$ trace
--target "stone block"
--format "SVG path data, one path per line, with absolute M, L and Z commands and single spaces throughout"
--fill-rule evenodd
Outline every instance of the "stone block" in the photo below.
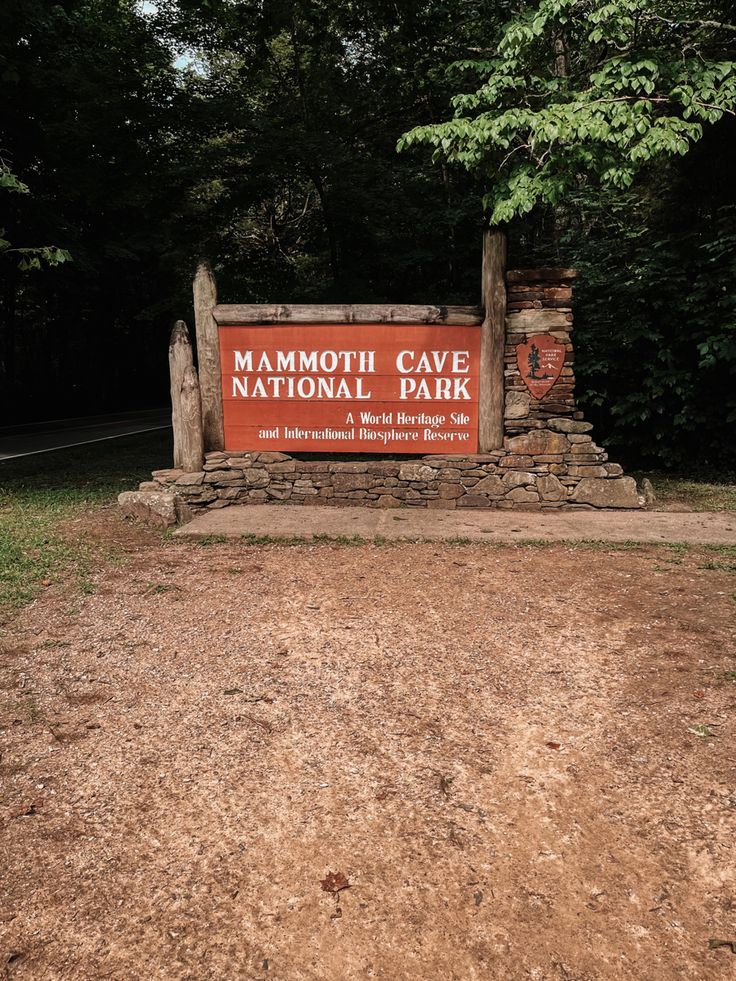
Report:
M 523 471 L 510 471 L 504 474 L 503 481 L 503 494 L 508 491 L 517 487 L 536 486 L 536 477 L 533 472 Z
M 522 487 L 516 487 L 507 493 L 505 500 L 520 504 L 526 504 L 539 502 L 540 498 L 539 494 L 536 490 L 532 490 Z
M 374 477 L 366 472 L 343 472 L 339 471 L 334 473 L 332 483 L 334 488 L 337 493 L 347 493 L 351 491 L 370 488 L 374 482 Z
M 266 470 L 254 469 L 245 470 L 244 472 L 246 483 L 251 488 L 267 487 L 270 482 L 270 476 Z
M 487 497 L 476 495 L 465 495 L 456 500 L 456 506 L 464 508 L 486 508 L 490 507 L 490 502 Z
M 566 488 L 561 483 L 554 474 L 549 474 L 537 477 L 537 487 L 540 497 L 543 502 L 560 502 L 566 500 L 567 496 Z
M 444 482 L 440 482 L 438 488 L 439 497 L 445 500 L 457 498 L 463 495 L 464 491 L 462 487 L 459 483 Z
M 368 472 L 368 464 L 361 462 L 336 462 L 330 464 L 330 471 L 334 473 L 363 474 Z
M 530 404 L 530 395 L 524 391 L 511 390 L 506 392 L 505 399 L 505 419 L 510 420 L 524 418 L 529 414 Z
M 528 434 L 512 437 L 505 441 L 506 447 L 511 454 L 531 455 L 564 454 L 570 450 L 570 444 L 563 434 L 541 429 L 532 431 Z
M 423 463 L 405 463 L 400 466 L 398 477 L 402 480 L 407 481 L 427 481 L 432 480 L 436 476 L 435 469 Z
M 157 492 L 147 492 L 134 491 L 121 493 L 118 497 L 118 504 L 124 516 L 138 519 L 152 525 L 163 528 L 171 527 L 177 523 L 177 498 L 175 494 L 161 491 Z
M 198 470 L 193 473 L 184 473 L 179 477 L 176 478 L 176 482 L 177 486 L 188 487 L 197 487 L 204 479 L 204 470 Z M 230 476 L 230 471 L 228 471 L 228 476 Z
M 288 460 L 284 461 L 266 465 L 269 473 L 274 474 L 292 473 L 296 471 L 296 461 L 292 460 Z
M 398 508 L 402 506 L 402 502 L 392 495 L 383 494 L 377 499 L 376 506 L 383 508 Z
M 386 477 L 390 477 L 394 478 L 398 476 L 399 470 L 399 464 L 391 463 L 378 462 L 376 463 L 369 463 L 367 467 L 367 472 L 371 474 Z
M 504 468 L 522 470 L 535 465 L 532 457 L 528 455 L 520 455 L 512 454 L 501 459 L 499 465 Z
M 259 452 L 257 458 L 259 463 L 268 464 L 286 461 L 290 459 L 288 455 L 284 453 L 272 451 L 266 452 Z
M 217 498 L 223 500 L 230 502 L 237 500 L 241 493 L 241 489 L 234 487 L 227 487 L 217 491 Z
M 220 483 L 221 481 L 228 480 L 235 478 L 243 479 L 243 471 L 234 471 L 230 469 L 219 469 L 221 470 L 209 471 L 202 474 L 202 479 L 199 483 L 203 482 L 208 484 L 215 483 Z M 189 481 L 182 481 L 183 484 Z
M 498 498 L 503 497 L 507 489 L 502 478 L 494 474 L 490 474 L 480 480 L 473 488 L 475 494 L 483 494 L 491 498 Z
M 570 419 L 566 417 L 555 417 L 547 420 L 547 425 L 550 430 L 562 433 L 573 433 L 577 434 L 586 433 L 593 429 L 593 424 L 582 420 Z
M 164 483 L 173 483 L 183 474 L 183 470 L 176 468 L 171 468 L 167 469 L 155 470 L 152 474 L 153 478 L 158 481 Z
M 288 484 L 284 487 L 278 487 L 273 485 L 267 487 L 265 492 L 270 497 L 277 501 L 288 501 L 292 494 L 291 484 Z
M 607 478 L 583 477 L 577 485 L 570 499 L 572 503 L 591 506 L 597 508 L 619 508 L 628 509 L 641 507 L 637 491 L 635 480 L 631 477 Z
M 570 477 L 593 478 L 603 478 L 608 475 L 603 465 L 580 465 L 570 464 L 568 467 L 568 473 Z

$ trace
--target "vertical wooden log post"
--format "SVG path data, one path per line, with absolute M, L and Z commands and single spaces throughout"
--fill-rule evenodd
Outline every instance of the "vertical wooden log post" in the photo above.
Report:
M 202 421 L 205 452 L 224 450 L 224 425 L 218 328 L 212 312 L 217 303 L 217 291 L 214 275 L 208 262 L 203 261 L 198 264 L 193 284 L 193 288 L 199 381 L 201 393 Z
M 504 415 L 505 395 L 504 362 L 506 303 L 506 276 L 507 236 L 503 228 L 493 227 L 484 231 L 482 274 L 482 301 L 485 313 L 481 331 L 479 403 L 479 452 L 488 452 L 502 447 L 504 434 Z
M 181 459 L 180 466 L 185 472 L 192 473 L 201 471 L 204 459 L 204 450 L 201 399 L 200 387 L 196 371 L 193 365 L 188 365 L 185 370 L 180 393 L 180 439 Z
M 181 392 L 186 368 L 193 365 L 193 353 L 187 327 L 184 321 L 178 320 L 172 329 L 169 347 L 169 358 L 172 416 L 173 440 L 173 467 L 181 467 L 182 442 L 181 425 Z

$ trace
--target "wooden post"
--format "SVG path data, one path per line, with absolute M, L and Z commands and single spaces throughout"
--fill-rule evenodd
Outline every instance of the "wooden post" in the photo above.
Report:
M 505 404 L 504 363 L 506 303 L 506 274 L 507 238 L 505 230 L 497 226 L 485 230 L 483 239 L 482 300 L 485 312 L 481 333 L 479 404 L 479 452 L 488 452 L 502 447 L 504 434 L 504 408 Z
M 218 328 L 212 313 L 217 303 L 217 292 L 215 279 L 208 261 L 202 261 L 198 264 L 193 284 L 193 288 L 199 381 L 201 392 L 202 422 L 205 451 L 216 451 L 224 449 L 224 425 Z
M 180 466 L 185 472 L 190 473 L 201 471 L 203 465 L 204 451 L 200 386 L 196 370 L 192 364 L 185 369 L 180 395 L 180 447 L 181 453 Z
M 180 467 L 182 454 L 181 413 L 181 392 L 186 368 L 193 365 L 193 353 L 186 324 L 179 319 L 172 328 L 169 347 L 169 359 L 173 437 L 174 441 L 173 456 L 173 467 Z

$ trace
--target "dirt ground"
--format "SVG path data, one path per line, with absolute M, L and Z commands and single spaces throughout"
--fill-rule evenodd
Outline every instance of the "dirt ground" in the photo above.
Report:
M 196 545 L 128 528 L 110 515 L 106 532 L 126 550 L 123 562 L 100 564 L 89 596 L 56 582 L 5 631 L 0 666 L 0 828 L 0 973 L 23 979 L 478 979 L 722 979 L 736 966 L 735 784 L 734 577 L 724 565 L 700 550 L 421 545 L 305 546 Z

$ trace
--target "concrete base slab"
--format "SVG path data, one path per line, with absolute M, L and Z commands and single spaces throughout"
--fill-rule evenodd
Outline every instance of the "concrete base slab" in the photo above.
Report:
M 554 513 L 485 511 L 391 510 L 356 508 L 347 509 L 266 505 L 229 506 L 204 513 L 173 533 L 179 539 L 193 539 L 214 536 L 236 539 L 255 536 L 276 539 L 327 537 L 338 538 L 358 536 L 367 540 L 428 540 L 435 541 L 465 539 L 477 542 L 516 542 L 533 539 L 552 541 L 598 540 L 616 542 L 631 541 L 645 543 L 679 542 L 693 544 L 736 544 L 736 512 L 721 512 L 583 511 Z

